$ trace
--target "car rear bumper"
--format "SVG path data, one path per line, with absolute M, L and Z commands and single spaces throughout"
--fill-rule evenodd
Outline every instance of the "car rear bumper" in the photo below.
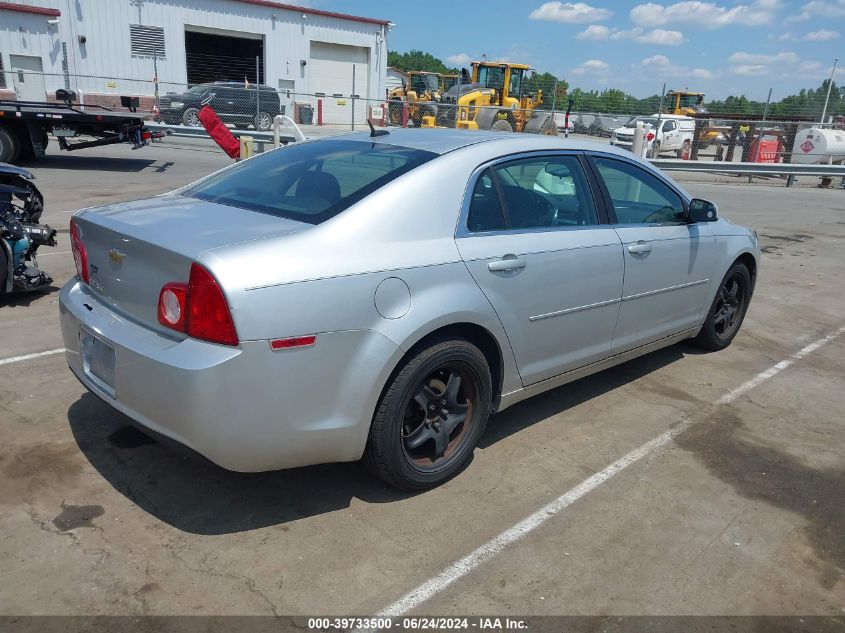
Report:
M 68 366 L 85 387 L 139 425 L 182 444 L 226 469 L 247 472 L 263 471 L 336 461 L 354 461 L 362 455 L 375 405 L 389 373 L 402 356 L 402 350 L 382 334 L 368 330 L 319 333 L 314 347 L 272 351 L 267 340 L 243 341 L 235 348 L 192 339 L 173 340 L 111 311 L 74 278 L 60 292 L 60 318 Z M 89 345 L 93 336 L 102 349 L 113 349 L 113 374 L 105 381 L 98 378 Z M 82 338 L 88 342 L 83 350 Z

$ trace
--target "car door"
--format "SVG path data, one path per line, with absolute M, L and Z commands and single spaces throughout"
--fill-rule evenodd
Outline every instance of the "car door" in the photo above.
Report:
M 677 136 L 678 138 L 677 127 L 677 123 L 673 120 L 665 120 L 662 125 L 662 141 L 661 148 L 664 150 L 673 150 L 678 147 Z
M 582 157 L 574 153 L 555 153 L 505 160 L 478 169 L 471 180 L 462 219 L 456 234 L 457 246 L 469 270 L 499 316 L 511 344 L 524 386 L 532 384 L 609 356 L 621 298 L 623 269 L 620 239 L 606 221 L 602 205 L 596 205 L 591 180 Z
M 715 265 L 715 239 L 708 224 L 691 224 L 687 222 L 683 198 L 672 186 L 650 170 L 627 160 L 595 155 L 590 158 L 606 200 L 613 226 L 619 236 L 624 260 L 624 280 L 621 306 L 613 342 L 613 352 L 617 353 L 696 327 L 701 321 L 706 302 L 709 282 Z
M 230 122 L 235 118 L 235 114 L 238 110 L 237 95 L 238 91 L 230 87 L 215 87 L 213 91 L 215 95 L 211 103 L 213 108 L 222 121 Z

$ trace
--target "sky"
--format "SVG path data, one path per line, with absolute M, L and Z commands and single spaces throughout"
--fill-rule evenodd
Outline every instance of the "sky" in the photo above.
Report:
M 835 81 L 845 84 L 845 0 L 719 0 L 712 2 L 693 0 L 666 3 L 601 0 L 574 2 L 523 0 L 448 1 L 444 0 L 378 2 L 363 0 L 312 0 L 309 7 L 386 19 L 395 23 L 388 37 L 389 50 L 403 52 L 413 49 L 426 51 L 459 67 L 486 54 L 488 58 L 525 63 L 568 80 L 571 88 L 593 89 L 620 88 L 640 98 L 660 93 L 664 81 L 669 89 L 686 89 L 704 92 L 709 99 L 721 99 L 732 94 L 764 101 L 771 87 L 773 101 L 806 88 L 817 88 L 830 74 L 834 57 L 842 57 Z

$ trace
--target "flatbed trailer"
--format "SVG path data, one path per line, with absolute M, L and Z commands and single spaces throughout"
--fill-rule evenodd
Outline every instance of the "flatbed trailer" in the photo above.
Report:
M 32 160 L 44 156 L 50 133 L 57 138 L 60 149 L 68 151 L 126 142 L 137 148 L 144 146 L 152 139 L 164 136 L 163 132 L 151 132 L 145 127 L 144 116 L 132 111 L 118 111 L 104 106 L 86 105 L 77 106 L 70 103 L 0 100 L 0 162 L 16 164 L 23 160 Z M 83 136 L 89 140 L 73 140 Z

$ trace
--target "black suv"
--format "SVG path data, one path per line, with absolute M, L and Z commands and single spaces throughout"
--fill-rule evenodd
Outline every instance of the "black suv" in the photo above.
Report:
M 232 123 L 238 128 L 254 127 L 261 132 L 271 130 L 274 116 L 285 113 L 277 92 L 269 86 L 252 84 L 246 85 L 242 82 L 216 82 L 194 85 L 182 94 L 168 93 L 160 98 L 160 118 L 166 124 L 175 125 L 200 126 L 197 114 L 204 102 L 208 103 L 224 123 Z

